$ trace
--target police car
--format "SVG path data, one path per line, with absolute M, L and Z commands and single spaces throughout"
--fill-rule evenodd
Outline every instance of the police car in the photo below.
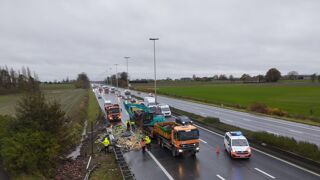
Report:
M 240 131 L 235 131 L 233 132 L 226 132 L 224 138 L 224 144 L 225 150 L 229 153 L 232 158 L 250 158 L 251 156 L 251 149 L 247 140 L 242 134 Z

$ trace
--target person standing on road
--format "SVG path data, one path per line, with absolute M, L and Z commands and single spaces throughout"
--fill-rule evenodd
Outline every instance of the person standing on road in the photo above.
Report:
M 105 155 L 108 151 L 109 152 L 110 141 L 109 141 L 108 137 L 105 137 L 102 143 L 104 145 L 104 149 Z
M 151 138 L 150 140 L 149 136 L 145 136 L 145 138 L 144 139 L 148 150 L 150 151 L 151 149 Z
M 146 145 L 145 141 L 142 137 L 140 144 L 140 145 L 142 149 L 142 153 L 145 153 Z

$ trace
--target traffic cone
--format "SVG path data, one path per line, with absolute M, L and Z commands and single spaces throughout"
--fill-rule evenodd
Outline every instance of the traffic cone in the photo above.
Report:
M 217 145 L 215 150 L 217 155 L 219 155 L 220 151 L 220 149 L 219 145 Z

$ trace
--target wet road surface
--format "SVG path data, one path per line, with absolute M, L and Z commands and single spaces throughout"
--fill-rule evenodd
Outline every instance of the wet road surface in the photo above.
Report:
M 250 180 L 269 179 L 312 180 L 316 180 L 320 179 L 320 175 L 315 175 L 292 166 L 256 151 L 253 151 L 253 156 L 249 160 L 241 159 L 231 159 L 224 150 L 223 145 L 223 139 L 221 136 L 199 128 L 200 132 L 200 151 L 196 157 L 189 156 L 173 157 L 172 156 L 170 151 L 166 149 L 161 149 L 154 141 L 151 153 L 170 175 L 174 179 L 183 179 L 187 180 L 196 179 L 215 179 Z M 149 154 L 143 154 L 139 151 L 137 152 L 130 152 L 125 154 L 126 159 L 137 179 L 152 179 L 156 180 L 161 179 L 168 179 L 168 178 L 158 164 L 151 158 Z M 122 108 L 123 121 L 127 119 L 128 115 L 123 106 L 121 99 L 116 97 L 113 95 L 104 95 L 103 97 L 119 103 L 121 104 Z M 220 154 L 216 153 L 216 146 L 220 146 Z M 104 100 L 98 100 L 101 105 Z
M 197 103 L 185 100 L 182 100 L 164 96 L 157 96 L 158 102 L 161 103 L 167 104 L 172 107 L 196 114 L 206 117 L 207 116 L 217 117 L 223 122 L 227 124 L 231 124 L 246 129 L 254 131 L 264 131 L 278 135 L 286 136 L 295 138 L 297 140 L 310 142 L 316 144 L 320 147 L 320 127 L 307 125 L 283 120 L 264 116 L 261 116 L 233 110 Z M 144 97 L 148 95 L 142 92 L 139 94 L 135 90 L 131 93 L 137 96 Z

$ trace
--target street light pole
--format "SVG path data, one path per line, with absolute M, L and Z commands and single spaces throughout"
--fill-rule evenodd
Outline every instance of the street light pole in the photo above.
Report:
M 118 64 L 115 64 L 116 68 L 116 85 L 118 91 L 118 79 L 117 68 Z
M 157 89 L 156 84 L 157 86 L 156 81 L 157 81 L 156 74 L 156 56 L 155 52 L 156 54 L 155 47 L 155 41 L 160 39 L 158 38 L 149 38 L 149 40 L 153 41 L 154 45 L 154 86 L 155 98 L 155 102 L 157 105 L 157 91 L 156 87 Z
M 128 61 L 130 57 L 123 57 L 126 59 L 127 71 L 127 86 L 129 90 L 129 80 L 128 67 Z

